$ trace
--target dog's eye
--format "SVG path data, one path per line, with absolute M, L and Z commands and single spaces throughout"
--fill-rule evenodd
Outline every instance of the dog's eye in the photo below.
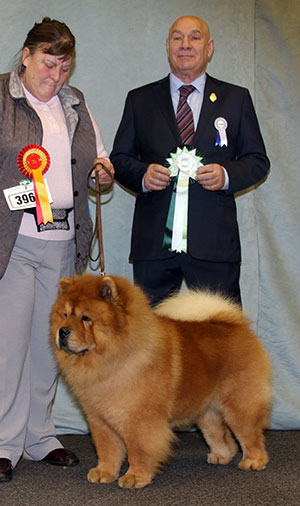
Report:
M 82 321 L 89 322 L 91 321 L 89 317 L 85 315 L 82 315 L 81 318 Z

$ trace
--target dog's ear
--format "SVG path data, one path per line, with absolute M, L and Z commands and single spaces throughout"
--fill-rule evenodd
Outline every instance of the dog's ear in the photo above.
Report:
M 72 282 L 71 279 L 67 278 L 61 278 L 59 282 L 59 295 L 61 295 L 65 293 Z
M 111 277 L 107 276 L 101 278 L 100 289 L 100 296 L 112 303 L 114 304 L 118 302 L 119 295 L 116 283 L 115 282 Z

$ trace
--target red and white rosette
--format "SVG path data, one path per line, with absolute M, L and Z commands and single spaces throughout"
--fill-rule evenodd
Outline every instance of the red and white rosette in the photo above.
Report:
M 44 181 L 43 176 L 47 171 L 50 165 L 50 157 L 46 149 L 39 145 L 34 144 L 30 144 L 21 149 L 17 159 L 17 163 L 20 170 L 26 177 L 33 179 L 34 190 L 35 194 L 37 219 L 38 225 L 49 222 L 53 223 L 53 219 L 52 212 Z

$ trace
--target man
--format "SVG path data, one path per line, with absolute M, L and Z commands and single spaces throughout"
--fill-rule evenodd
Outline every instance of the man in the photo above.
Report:
M 134 280 L 145 290 L 154 305 L 179 288 L 184 278 L 188 287 L 218 290 L 240 302 L 239 278 L 241 254 L 235 202 L 233 193 L 251 186 L 266 176 L 269 165 L 249 90 L 211 78 L 205 71 L 214 50 L 214 41 L 210 36 L 208 25 L 200 17 L 184 16 L 172 23 L 166 45 L 171 72 L 168 77 L 129 92 L 111 156 L 115 169 L 115 177 L 122 185 L 137 194 L 133 225 L 130 258 L 133 262 Z M 195 166 L 196 162 L 196 169 L 184 177 L 184 164 Z M 181 85 L 189 85 L 181 94 Z M 183 166 L 178 162 L 183 155 Z

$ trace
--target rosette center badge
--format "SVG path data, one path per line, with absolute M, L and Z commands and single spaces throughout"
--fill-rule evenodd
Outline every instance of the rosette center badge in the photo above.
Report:
M 169 168 L 173 176 L 177 176 L 179 171 L 183 172 L 187 176 L 195 180 L 197 168 L 203 165 L 202 161 L 204 156 L 200 155 L 197 155 L 197 151 L 195 148 L 189 150 L 185 145 L 182 149 L 177 147 L 176 153 L 170 153 L 170 158 L 167 158 L 167 162 L 169 163 Z

